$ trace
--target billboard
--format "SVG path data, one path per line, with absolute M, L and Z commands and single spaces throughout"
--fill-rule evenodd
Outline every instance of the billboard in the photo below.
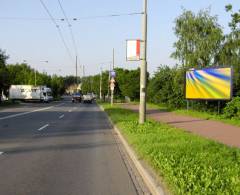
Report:
M 213 100 L 230 100 L 232 97 L 232 68 L 227 67 L 229 68 L 210 68 L 199 70 L 190 70 L 186 72 L 185 94 L 186 99 Z
M 139 61 L 140 59 L 140 42 L 142 41 L 138 40 L 127 40 L 127 53 L 126 55 L 127 61 Z

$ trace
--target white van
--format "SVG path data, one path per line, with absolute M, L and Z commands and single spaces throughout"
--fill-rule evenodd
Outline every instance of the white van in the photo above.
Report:
M 51 89 L 46 87 L 47 86 L 42 86 L 24 85 L 11 85 L 9 91 L 9 99 L 13 100 L 32 101 L 48 102 L 52 100 L 53 98 Z

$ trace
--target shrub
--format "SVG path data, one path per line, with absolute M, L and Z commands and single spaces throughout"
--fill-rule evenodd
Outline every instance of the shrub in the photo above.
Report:
M 234 117 L 240 118 L 240 97 L 236 97 L 232 99 L 233 100 L 229 102 L 224 109 L 224 116 L 227 118 L 236 118 Z

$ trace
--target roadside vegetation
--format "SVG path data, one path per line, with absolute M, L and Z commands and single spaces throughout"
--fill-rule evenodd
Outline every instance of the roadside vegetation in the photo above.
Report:
M 45 72 L 42 73 L 32 68 L 26 63 L 7 64 L 6 60 L 10 57 L 4 51 L 0 49 L 0 97 L 2 93 L 7 96 L 10 85 L 35 85 L 35 70 L 36 72 L 36 85 L 43 85 L 51 88 L 52 90 L 52 94 L 55 100 L 59 100 L 60 98 L 68 87 L 76 83 L 76 77 L 72 76 L 65 76 L 65 77 L 54 74 L 55 75 L 49 75 Z M 7 105 L 12 103 L 9 101 L 4 103 L 4 105 Z M 78 81 L 80 81 L 80 78 L 78 78 Z M 3 104 L 0 105 L 3 106 Z M 0 102 L 1 104 L 1 99 Z
M 115 124 L 116 124 L 130 144 L 135 150 L 140 158 L 143 159 L 154 168 L 159 176 L 163 178 L 168 187 L 175 194 L 240 194 L 240 166 L 240 150 L 236 148 L 232 148 L 224 145 L 195 135 L 185 132 L 180 129 L 174 128 L 164 124 L 149 120 L 143 125 L 138 125 L 138 115 L 130 110 L 122 109 L 115 106 L 113 107 L 109 106 L 109 104 L 103 104 L 105 110 Z
M 148 74 L 147 99 L 148 102 L 153 108 L 156 104 L 158 108 L 162 108 L 173 111 L 177 113 L 182 114 L 209 119 L 220 120 L 231 124 L 240 125 L 240 110 L 239 112 L 240 105 L 239 101 L 240 91 L 240 11 L 235 11 L 231 5 L 226 5 L 226 16 L 230 14 L 231 18 L 229 22 L 229 33 L 224 34 L 222 26 L 218 22 L 217 16 L 212 16 L 209 9 L 201 10 L 196 13 L 184 9 L 182 14 L 176 18 L 175 23 L 174 32 L 177 38 L 174 44 L 174 51 L 171 56 L 180 62 L 173 67 L 166 65 L 160 65 L 150 78 Z M 220 115 L 218 115 L 218 101 L 190 101 L 191 110 L 187 112 L 186 109 L 187 103 L 185 99 L 185 72 L 191 68 L 201 68 L 214 67 L 217 66 L 232 66 L 234 71 L 233 82 L 233 101 L 221 101 L 220 108 Z M 126 96 L 134 103 L 139 101 L 139 81 L 140 73 L 139 69 L 133 70 L 128 70 L 120 68 L 116 68 L 116 82 L 115 95 L 116 101 L 123 101 Z M 86 77 L 83 83 L 83 90 L 88 91 L 92 89 L 96 94 L 99 94 L 100 73 L 98 75 Z M 108 94 L 108 71 L 103 72 L 102 87 L 102 93 L 104 97 Z

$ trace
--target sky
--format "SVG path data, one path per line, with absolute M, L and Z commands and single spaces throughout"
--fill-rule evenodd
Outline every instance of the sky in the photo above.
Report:
M 68 48 L 69 52 L 64 45 L 56 27 L 50 19 L 49 21 L 49 16 L 39 0 L 0 0 L 0 20 L 1 24 L 0 33 L 0 49 L 4 50 L 9 56 L 7 63 L 20 63 L 25 60 L 30 66 L 35 68 L 41 72 L 46 72 L 50 74 L 71 75 L 75 75 L 75 57 L 77 52 L 78 60 L 78 74 L 82 75 L 82 68 L 83 64 L 85 68 L 85 75 L 91 75 L 98 74 L 101 68 L 104 70 L 108 70 L 112 60 L 112 50 L 115 49 L 115 66 L 130 69 L 135 69 L 139 67 L 141 62 L 126 62 L 126 39 L 141 39 L 141 15 L 123 15 L 119 17 L 92 17 L 95 16 L 102 16 L 114 14 L 125 14 L 142 12 L 143 0 L 60 0 L 63 8 L 69 20 L 77 48 L 74 50 L 74 44 L 71 37 L 70 29 L 66 21 L 56 20 Z M 196 13 L 200 10 L 210 8 L 212 15 L 218 15 L 218 22 L 222 27 L 225 33 L 229 32 L 228 23 L 231 19 L 230 14 L 225 12 L 225 5 L 229 4 L 233 5 L 234 10 L 240 9 L 240 0 L 201 0 L 197 1 L 189 0 L 148 0 L 148 39 L 147 52 L 148 70 L 152 75 L 160 65 L 166 65 L 173 66 L 178 62 L 169 56 L 174 50 L 173 45 L 176 40 L 174 33 L 174 20 L 182 13 L 184 9 L 190 10 Z M 59 19 L 64 18 L 57 0 L 42 0 L 45 4 L 53 17 Z M 77 21 L 72 19 L 77 17 Z

